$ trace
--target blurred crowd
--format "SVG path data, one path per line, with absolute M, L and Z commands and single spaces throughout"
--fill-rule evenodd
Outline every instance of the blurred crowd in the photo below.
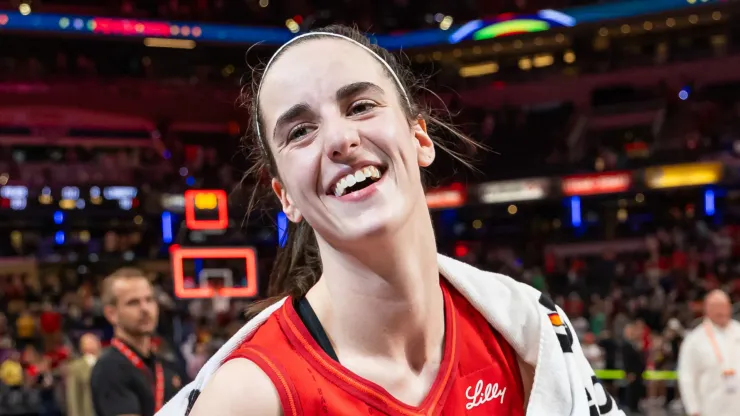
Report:
M 77 369 L 80 360 L 94 363 L 101 346 L 107 346 L 112 336 L 112 329 L 103 316 L 99 286 L 105 274 L 79 274 L 77 270 L 61 268 L 59 273 L 48 273 L 38 280 L 33 273 L 0 274 L 0 413 L 4 415 L 66 415 L 86 416 L 86 413 L 78 413 L 85 394 L 89 397 L 89 370 L 81 377 Z M 160 319 L 155 346 L 158 355 L 180 369 L 182 381 L 193 377 L 211 354 L 241 327 L 245 303 L 221 298 L 186 302 L 179 301 L 172 295 L 171 282 L 160 274 L 150 273 L 160 308 Z
M 701 315 L 703 294 L 715 288 L 725 289 L 737 303 L 740 299 L 740 228 L 737 224 L 715 227 L 700 221 L 693 221 L 671 229 L 662 229 L 646 237 L 643 245 L 624 251 L 606 249 L 601 256 L 561 256 L 547 253 L 537 262 L 521 263 L 519 254 L 511 250 L 483 246 L 481 252 L 469 252 L 464 259 L 485 269 L 508 274 L 550 295 L 569 315 L 587 356 L 595 370 L 624 370 L 624 375 L 605 382 L 619 400 L 634 410 L 667 405 L 678 396 L 674 380 L 643 381 L 642 374 L 645 370 L 675 370 L 678 349 L 685 331 L 693 327 Z M 113 333 L 103 316 L 98 287 L 103 274 L 80 274 L 74 269 L 62 268 L 56 273 L 42 274 L 40 278 L 21 273 L 0 275 L 0 407 L 4 414 L 68 414 L 67 409 L 75 403 L 79 383 L 71 373 L 75 360 L 96 356 L 98 347 L 80 345 L 80 339 L 87 333 L 106 345 Z M 166 274 L 151 272 L 150 277 L 154 283 L 161 310 L 159 353 L 181 366 L 184 379 L 194 376 L 210 355 L 241 327 L 246 301 L 221 298 L 189 301 L 178 300 L 173 296 L 171 284 Z
M 493 152 L 477 152 L 477 163 L 486 180 L 515 179 L 537 175 L 566 175 L 574 173 L 628 169 L 722 157 L 737 158 L 740 153 L 740 125 L 736 122 L 740 109 L 740 86 L 733 84 L 708 85 L 691 92 L 690 102 L 679 99 L 680 86 L 660 85 L 645 88 L 605 87 L 596 92 L 601 98 L 594 102 L 590 119 L 632 116 L 639 121 L 628 120 L 625 125 L 579 131 L 578 123 L 585 117 L 571 102 L 556 102 L 541 106 L 524 107 L 505 105 L 495 109 L 465 106 L 453 99 L 449 104 L 456 125 L 490 148 Z M 247 154 L 239 152 L 241 128 L 236 125 L 221 133 L 174 131 L 162 123 L 161 129 L 151 132 L 153 147 L 95 147 L 91 146 L 61 147 L 28 145 L 0 146 L 0 171 L 17 183 L 38 187 L 53 184 L 141 184 L 143 189 L 161 192 L 180 192 L 189 187 L 234 189 L 248 166 Z M 692 90 L 689 83 L 684 89 Z
M 739 225 L 711 226 L 699 219 L 670 229 L 661 229 L 645 238 L 644 247 L 619 253 L 606 248 L 602 255 L 563 257 L 546 256 L 545 263 L 527 267 L 504 259 L 513 257 L 497 254 L 493 261 L 483 262 L 483 268 L 497 269 L 520 279 L 551 295 L 569 316 L 586 354 L 594 369 L 616 369 L 625 371 L 624 379 L 607 381 L 607 385 L 625 406 L 636 412 L 640 406 L 657 407 L 667 405 L 677 397 L 677 387 L 673 378 L 646 382 L 642 377 L 644 370 L 676 371 L 678 350 L 685 332 L 693 328 L 702 314 L 704 296 L 713 289 L 724 289 L 735 302 L 740 302 L 740 229 Z
M 233 189 L 240 179 L 240 172 L 232 166 L 222 164 L 222 161 L 234 157 L 235 154 L 218 156 L 217 149 L 198 146 L 192 154 L 187 154 L 187 146 L 175 145 L 167 151 L 168 159 L 152 148 L 140 149 L 89 150 L 81 146 L 62 149 L 55 149 L 48 147 L 37 149 L 17 149 L 13 151 L 0 145 L 0 170 L 16 183 L 34 187 L 54 185 L 70 185 L 93 184 L 98 186 L 108 184 L 126 184 L 141 186 L 145 190 L 151 190 L 164 193 L 181 193 L 189 187 L 197 186 L 203 188 L 214 187 Z

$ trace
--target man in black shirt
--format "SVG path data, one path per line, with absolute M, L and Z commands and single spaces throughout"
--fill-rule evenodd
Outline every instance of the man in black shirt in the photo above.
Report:
M 102 298 L 105 316 L 114 328 L 114 338 L 110 347 L 103 352 L 92 371 L 90 382 L 94 407 L 97 416 L 153 416 L 159 408 L 176 394 L 183 382 L 174 367 L 156 357 L 152 350 L 152 336 L 156 328 L 158 317 L 158 307 L 151 284 L 141 271 L 130 268 L 119 269 L 103 281 Z

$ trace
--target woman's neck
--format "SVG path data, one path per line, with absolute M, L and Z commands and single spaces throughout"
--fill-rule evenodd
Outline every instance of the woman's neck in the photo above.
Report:
M 349 254 L 345 251 L 339 252 L 327 244 L 320 243 L 323 266 L 323 277 L 307 296 L 342 360 L 343 353 L 385 357 L 396 362 L 406 361 L 412 369 L 419 369 L 431 360 L 441 360 L 444 331 L 444 301 L 440 286 L 435 239 L 428 211 L 423 215 L 417 216 L 392 236 L 374 241 L 365 241 L 362 248 Z

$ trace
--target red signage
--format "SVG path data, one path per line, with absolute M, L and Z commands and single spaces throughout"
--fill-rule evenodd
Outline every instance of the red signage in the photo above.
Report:
M 630 172 L 608 172 L 608 173 L 588 175 L 583 175 L 564 177 L 562 181 L 562 192 L 567 196 L 579 196 L 612 193 L 624 192 L 630 189 L 632 181 L 632 176 Z
M 466 201 L 466 190 L 464 186 L 456 183 L 448 187 L 432 189 L 426 192 L 426 197 L 428 208 L 433 209 L 455 208 L 464 205 Z

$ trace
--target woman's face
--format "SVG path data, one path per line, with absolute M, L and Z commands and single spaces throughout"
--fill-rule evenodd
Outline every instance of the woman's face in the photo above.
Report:
M 273 179 L 273 187 L 288 218 L 296 223 L 305 218 L 323 239 L 335 243 L 356 241 L 364 237 L 394 230 L 409 220 L 421 203 L 426 211 L 426 204 L 420 177 L 420 168 L 432 164 L 435 149 L 422 120 L 409 123 L 402 106 L 406 99 L 398 94 L 396 82 L 388 76 L 380 62 L 366 51 L 346 40 L 322 38 L 309 40 L 291 47 L 273 62 L 263 80 L 259 105 L 262 118 L 261 133 L 267 141 L 276 162 L 279 178 Z

